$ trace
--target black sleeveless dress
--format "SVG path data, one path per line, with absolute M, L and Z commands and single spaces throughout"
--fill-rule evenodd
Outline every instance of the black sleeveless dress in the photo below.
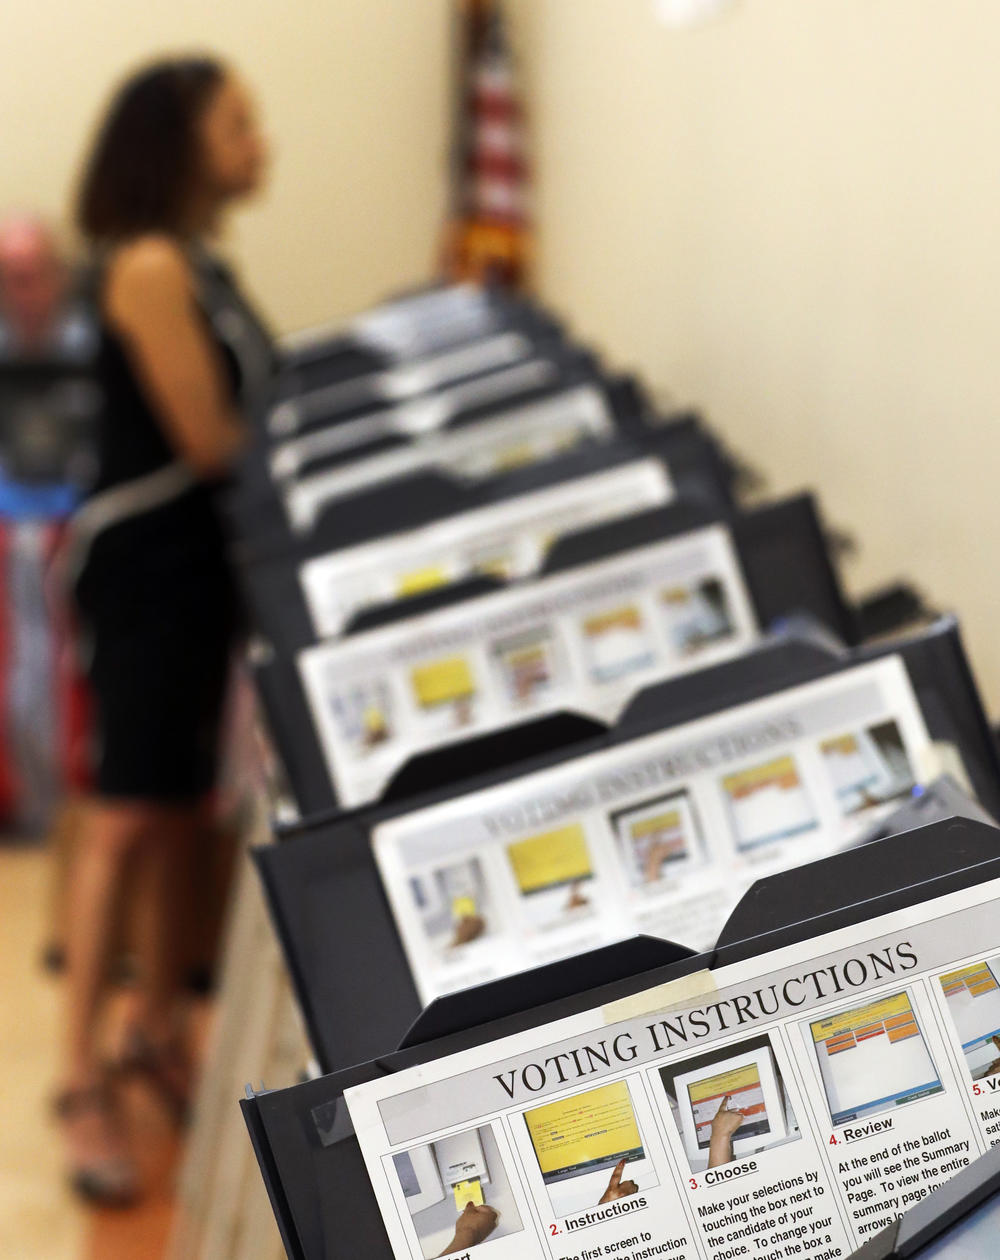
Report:
M 98 442 L 98 477 L 93 492 L 78 514 L 74 530 L 75 589 L 85 659 L 95 701 L 94 770 L 96 789 L 103 797 L 169 803 L 192 803 L 212 788 L 216 777 L 222 712 L 233 654 L 241 623 L 241 608 L 220 499 L 224 484 L 199 481 L 172 449 L 117 336 L 102 322 L 97 372 L 104 399 Z M 233 399 L 250 419 L 265 395 L 273 361 L 271 340 L 221 263 L 199 251 L 191 254 L 201 316 L 222 357 Z

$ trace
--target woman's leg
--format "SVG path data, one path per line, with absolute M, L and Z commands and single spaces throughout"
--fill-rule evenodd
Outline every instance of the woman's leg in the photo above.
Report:
M 136 868 L 129 884 L 131 916 L 130 942 L 138 964 L 138 982 L 127 1011 L 119 1062 L 122 1069 L 145 1077 L 176 1121 L 182 1122 L 188 1114 L 194 1079 L 194 1070 L 181 1007 L 182 985 L 188 966 L 188 947 L 198 919 L 197 881 L 209 873 L 197 870 L 194 853 L 200 849 L 203 811 L 200 806 L 163 807 L 155 822 L 155 830 L 138 847 Z
M 67 1049 L 65 1084 L 72 1089 L 93 1085 L 100 1077 L 100 1052 L 98 1042 L 98 1023 L 105 986 L 108 958 L 128 867 L 153 824 L 148 807 L 140 803 L 97 800 L 86 805 L 69 880 L 66 929 Z
M 133 904 L 131 943 L 139 966 L 139 981 L 130 1020 L 156 1046 L 176 1040 L 178 1007 L 184 964 L 184 942 L 188 920 L 185 905 L 191 894 L 189 881 L 192 874 L 191 853 L 200 823 L 200 812 L 197 806 L 164 806 L 150 812 L 151 829 L 138 848 L 134 873 L 129 886 Z
M 152 823 L 149 808 L 141 804 L 97 799 L 85 806 L 68 884 L 66 935 L 66 972 L 67 1028 L 66 1065 L 59 1099 L 72 1170 L 78 1183 L 88 1182 L 96 1197 L 129 1197 L 134 1190 L 134 1170 L 107 1094 L 99 1041 L 99 1020 L 105 991 L 108 957 L 114 934 L 117 913 L 130 862 L 150 833 Z

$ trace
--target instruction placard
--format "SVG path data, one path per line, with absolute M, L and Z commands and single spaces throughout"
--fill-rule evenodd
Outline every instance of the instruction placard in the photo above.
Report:
M 758 877 L 823 856 L 848 844 L 914 788 L 930 739 L 901 659 L 888 657 L 600 752 L 386 821 L 373 830 L 374 853 L 423 1003 L 436 997 L 642 932 L 707 949 L 746 888 Z M 1000 1034 L 1000 993 L 978 977 L 953 983 L 955 1009 L 961 1004 L 977 1062 L 1000 1055 L 990 1038 Z M 866 1041 L 857 1059 L 866 1062 L 875 1045 Z M 875 1013 L 857 1016 L 875 1024 Z
M 282 488 L 283 500 L 292 527 L 303 534 L 313 528 L 323 507 L 334 500 L 411 476 L 420 470 L 443 469 L 458 478 L 477 482 L 519 467 L 555 457 L 588 440 L 610 440 L 614 433 L 614 423 L 602 394 L 593 386 L 582 386 L 534 403 L 518 405 L 484 420 L 464 424 L 452 430 L 437 431 L 437 425 L 428 425 L 430 432 L 396 448 L 355 459 L 301 477 Z M 416 410 L 440 412 L 447 403 L 440 396 L 398 405 L 396 411 L 407 407 L 415 424 L 419 419 Z M 423 419 L 438 420 L 437 414 Z
M 663 462 L 647 458 L 450 517 L 427 526 L 308 560 L 300 569 L 300 581 L 317 637 L 328 638 L 341 634 L 350 618 L 359 611 L 480 574 L 514 580 L 538 573 L 553 543 L 563 535 L 664 504 L 674 499 L 673 485 Z
M 627 1020 L 599 1008 L 355 1087 L 344 1094 L 397 1260 L 425 1260 L 448 1255 L 517 1260 L 730 1260 L 841 1259 L 1000 1140 L 1000 1050 L 983 1072 L 968 1059 L 969 1045 L 989 1037 L 993 1015 L 970 1016 L 969 1002 L 992 1002 L 1000 953 L 1000 881 L 992 881 L 708 973 L 701 993 L 666 1007 L 661 989 L 630 999 Z M 481 1198 L 456 1197 L 450 1177 L 467 1178 L 464 1166 L 440 1178 L 440 1198 L 429 1206 L 424 1182 L 408 1174 L 409 1167 L 437 1168 L 456 1143 L 473 1163 Z
M 748 649 L 758 638 L 755 616 L 727 527 L 714 525 L 510 589 L 458 603 L 366 633 L 313 646 L 298 656 L 299 670 L 334 788 L 341 803 L 350 806 L 376 799 L 393 773 L 414 754 L 563 708 L 612 721 L 630 698 L 647 683 L 713 664 Z

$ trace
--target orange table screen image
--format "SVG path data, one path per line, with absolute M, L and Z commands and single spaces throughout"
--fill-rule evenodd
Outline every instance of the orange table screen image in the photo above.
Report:
M 885 1035 L 893 1043 L 921 1034 L 910 1001 L 906 994 L 899 994 L 815 1023 L 811 1026 L 815 1043 L 824 1043 L 829 1054 L 840 1053 L 874 1037 Z
M 543 1179 L 547 1184 L 603 1168 L 613 1168 L 622 1158 L 632 1162 L 644 1158 L 644 1150 L 628 1087 L 625 1082 L 616 1082 L 527 1112 L 524 1118 Z
M 785 755 L 756 766 L 725 776 L 722 785 L 734 826 L 737 848 L 745 849 L 786 839 L 818 827 L 818 818 L 793 756 Z
M 909 995 L 905 992 L 883 997 L 821 1020 L 813 1021 L 809 1026 L 834 1124 L 841 1124 L 940 1092 L 943 1088 L 921 1032 Z
M 966 993 L 972 997 L 979 997 L 994 993 L 1000 988 L 996 979 L 986 963 L 982 962 L 941 976 L 940 981 L 945 996 L 950 998 Z
M 686 843 L 683 831 L 681 815 L 677 808 L 660 814 L 645 818 L 632 824 L 630 830 L 631 837 L 639 844 L 655 842 L 669 850 L 670 856 L 679 856 L 686 850 Z
M 532 644 L 511 652 L 507 655 L 506 660 L 514 680 L 517 693 L 529 692 L 542 682 L 548 681 L 547 656 L 542 644 Z
M 582 628 L 593 681 L 600 683 L 610 682 L 633 671 L 651 666 L 655 660 L 655 649 L 648 636 L 641 607 L 631 604 L 591 613 L 582 620 Z
M 742 1111 L 746 1119 L 733 1136 L 734 1140 L 766 1134 L 771 1131 L 757 1063 L 751 1063 L 704 1078 L 688 1085 L 687 1091 L 694 1118 L 699 1148 L 704 1149 L 710 1145 L 712 1121 L 726 1097 L 730 1097 L 730 1108 Z
M 587 636 L 595 637 L 620 630 L 631 631 L 639 631 L 642 626 L 642 618 L 639 610 L 635 605 L 618 608 L 587 618 L 584 622 L 584 629 Z
M 652 885 L 676 875 L 702 860 L 703 852 L 693 802 L 687 790 L 681 790 L 634 804 L 609 814 L 609 821 L 616 835 L 626 872 L 631 883 L 637 886 Z

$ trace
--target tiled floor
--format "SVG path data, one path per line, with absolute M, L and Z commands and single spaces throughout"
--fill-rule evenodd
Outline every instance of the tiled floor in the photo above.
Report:
M 49 886 L 49 861 L 36 850 L 0 847 L 0 1096 L 4 1121 L 0 1125 L 0 1256 L 26 1260 L 81 1260 L 89 1221 L 63 1187 L 59 1150 L 46 1105 L 55 1075 L 59 1012 L 59 986 L 41 972 L 37 963 L 46 928 Z
M 0 847 L 0 1173 L 0 1256 L 5 1260 L 161 1260 L 169 1232 L 180 1143 L 159 1106 L 139 1084 L 129 1087 L 125 1097 L 130 1136 L 140 1164 L 146 1193 L 140 1206 L 127 1212 L 92 1212 L 81 1209 L 64 1188 L 57 1135 L 48 1116 L 47 1100 L 56 1074 L 60 1008 L 59 983 L 40 971 L 38 960 L 48 925 L 51 860 L 38 850 Z M 204 1032 L 205 1018 L 198 1018 L 199 1031 Z
M 140 1085 L 129 1089 L 125 1099 L 130 1138 L 140 1164 L 144 1193 L 142 1200 L 136 1207 L 126 1211 L 99 1211 L 90 1213 L 85 1243 L 80 1254 L 82 1260 L 160 1260 L 164 1256 L 171 1225 L 174 1187 L 180 1144 L 167 1119 Z

